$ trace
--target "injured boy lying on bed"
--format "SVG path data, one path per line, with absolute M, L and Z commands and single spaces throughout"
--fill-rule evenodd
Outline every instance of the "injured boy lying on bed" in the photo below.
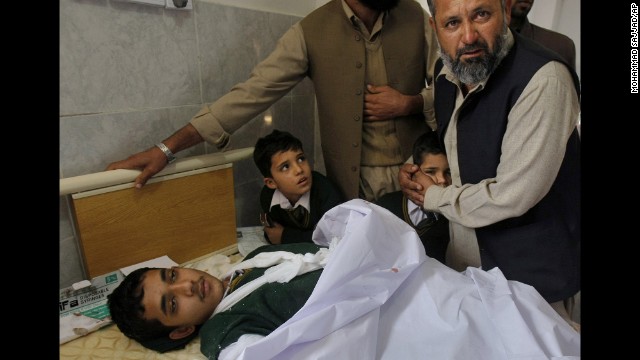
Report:
M 548 359 L 562 357 L 580 357 L 580 334 L 568 325 L 531 286 L 506 279 L 497 267 L 489 271 L 469 267 L 463 272 L 456 272 L 434 259 L 427 257 L 417 234 L 409 225 L 383 208 L 363 200 L 356 199 L 337 206 L 327 212 L 317 225 L 312 243 L 269 245 L 258 248 L 237 264 L 220 280 L 202 271 L 183 268 L 159 269 L 140 269 L 128 275 L 109 298 L 111 316 L 123 333 L 147 347 L 162 352 L 182 347 L 199 333 L 202 353 L 211 359 L 307 359 L 328 358 L 351 359 Z

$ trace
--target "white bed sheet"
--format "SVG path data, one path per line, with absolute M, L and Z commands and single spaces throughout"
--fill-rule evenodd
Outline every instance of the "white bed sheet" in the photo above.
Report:
M 327 246 L 334 238 L 339 241 L 311 297 L 299 312 L 272 333 L 248 345 L 240 355 L 239 359 L 407 359 L 477 360 L 526 359 L 580 359 L 580 335 L 563 320 L 531 286 L 507 280 L 497 268 L 487 272 L 477 268 L 468 268 L 465 272 L 459 273 L 426 256 L 417 234 L 406 224 L 386 210 L 363 200 L 353 200 L 329 210 L 319 223 L 314 234 L 314 241 Z

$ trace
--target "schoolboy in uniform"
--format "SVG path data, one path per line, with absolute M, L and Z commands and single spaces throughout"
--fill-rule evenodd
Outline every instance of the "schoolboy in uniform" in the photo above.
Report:
M 302 307 L 315 287 L 322 270 L 321 265 L 294 277 L 287 282 L 267 282 L 251 291 L 234 293 L 238 289 L 253 282 L 258 282 L 272 266 L 237 269 L 231 276 L 220 279 L 200 270 L 180 267 L 166 268 L 141 268 L 130 273 L 107 299 L 112 319 L 124 335 L 137 341 L 145 347 L 162 353 L 182 348 L 200 333 L 201 339 L 201 351 L 209 358 L 218 358 L 219 352 L 245 334 L 266 336 L 287 320 Z M 285 252 L 296 254 L 318 253 L 324 247 L 311 243 L 263 246 L 249 253 L 245 261 L 256 257 Z M 230 303 L 223 302 L 237 295 L 241 295 L 237 301 Z
M 201 352 L 209 359 L 237 359 L 243 354 L 252 359 L 273 358 L 344 358 L 346 346 L 350 358 L 399 358 L 418 358 L 427 351 L 426 358 L 441 359 L 492 358 L 505 353 L 505 348 L 516 349 L 516 355 L 545 354 L 555 358 L 580 357 L 579 334 L 569 327 L 531 286 L 507 281 L 497 268 L 488 273 L 476 267 L 460 273 L 436 261 L 425 261 L 425 255 L 415 251 L 420 248 L 418 237 L 403 220 L 360 198 L 331 209 L 317 226 L 315 243 L 299 243 L 262 246 L 217 278 L 199 270 L 176 267 L 165 269 L 139 269 L 128 275 L 108 297 L 109 310 L 113 320 L 123 334 L 148 348 L 162 352 L 182 347 L 199 333 Z M 372 349 L 355 345 L 361 342 L 379 344 Z M 398 326 L 399 317 L 413 326 Z M 402 246 L 387 246 L 391 238 Z M 555 336 L 547 336 L 551 327 Z
M 376 203 L 392 212 L 416 230 L 424 246 L 426 255 L 445 263 L 445 255 L 449 240 L 449 222 L 443 215 L 422 209 L 404 196 L 401 190 L 383 195 Z M 424 174 L 429 175 L 438 186 L 445 186 L 451 184 L 451 176 L 447 158 L 435 131 L 430 131 L 417 138 L 413 148 L 413 158 L 414 162 Z
M 342 197 L 336 186 L 327 179 L 324 175 L 312 170 L 303 150 L 301 141 L 288 132 L 273 130 L 271 134 L 259 139 L 255 146 L 253 155 L 254 161 L 264 178 L 264 186 L 260 195 L 260 203 L 262 211 L 261 221 L 265 227 L 265 237 L 273 244 L 304 242 L 311 242 L 313 230 L 326 211 L 343 202 Z

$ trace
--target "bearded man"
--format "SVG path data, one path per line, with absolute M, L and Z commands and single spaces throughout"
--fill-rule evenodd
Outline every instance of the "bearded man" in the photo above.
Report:
M 507 278 L 531 285 L 577 330 L 580 326 L 569 318 L 571 300 L 580 289 L 580 142 L 576 128 L 579 111 L 579 81 L 574 71 L 558 54 L 510 30 L 511 0 L 427 0 L 431 14 L 430 24 L 436 33 L 442 62 L 436 63 L 434 89 L 437 132 L 446 149 L 453 183 L 446 187 L 437 186 L 413 166 L 406 163 L 398 176 L 406 196 L 426 210 L 441 213 L 450 221 L 451 238 L 446 257 L 447 264 L 460 272 L 468 267 L 499 268 Z

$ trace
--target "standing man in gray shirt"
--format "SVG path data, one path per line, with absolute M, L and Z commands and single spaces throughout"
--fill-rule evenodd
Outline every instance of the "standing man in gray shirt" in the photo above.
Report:
M 400 190 L 397 174 L 405 159 L 410 157 L 414 140 L 428 129 L 427 120 L 433 127 L 433 93 L 424 85 L 432 82 L 437 49 L 434 33 L 428 25 L 428 13 L 415 0 L 331 0 L 295 24 L 282 36 L 273 52 L 254 68 L 249 79 L 233 87 L 230 92 L 211 104 L 206 105 L 181 129 L 155 146 L 109 165 L 107 169 L 141 169 L 142 173 L 135 180 L 136 186 L 141 187 L 174 158 L 173 154 L 205 141 L 222 150 L 229 148 L 230 135 L 272 105 L 307 76 L 313 81 L 317 102 L 321 142 L 327 177 L 336 184 L 346 200 L 358 198 L 374 201 L 385 193 Z

